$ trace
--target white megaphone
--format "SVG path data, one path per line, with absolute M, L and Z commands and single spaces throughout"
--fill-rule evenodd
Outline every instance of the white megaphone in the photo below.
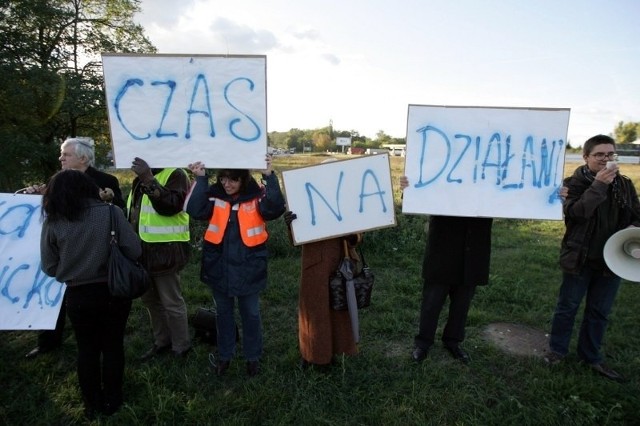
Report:
M 617 275 L 624 279 L 631 281 L 640 282 L 640 227 L 632 227 L 618 231 L 609 238 L 605 244 L 603 254 L 604 259 L 608 267 Z

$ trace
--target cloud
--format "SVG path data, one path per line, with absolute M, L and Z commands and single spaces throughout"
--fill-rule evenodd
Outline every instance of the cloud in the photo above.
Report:
M 278 48 L 280 44 L 276 36 L 270 31 L 261 29 L 255 30 L 246 25 L 241 25 L 225 18 L 216 18 L 212 23 L 209 28 L 212 32 L 214 38 L 227 46 L 227 50 L 232 51 L 252 53 L 263 53 Z
M 298 39 L 307 40 L 317 40 L 321 37 L 320 36 L 318 31 L 314 29 L 306 29 L 308 30 L 303 30 L 293 31 L 291 32 L 294 37 Z
M 163 27 L 171 27 L 176 25 L 185 11 L 193 7 L 195 0 L 182 0 L 178 2 L 174 0 L 158 0 L 148 1 L 141 2 L 141 13 L 136 14 L 136 20 L 145 27 L 154 24 Z
M 217 17 L 207 29 L 212 34 L 213 42 L 219 46 L 225 46 L 228 52 L 236 52 L 262 54 L 277 51 L 291 55 L 301 52 L 317 52 L 325 49 L 320 40 L 320 33 L 314 29 L 300 30 L 293 30 L 281 33 L 279 36 L 269 30 L 259 28 L 255 29 L 247 25 L 242 24 L 223 17 Z M 341 59 L 333 53 L 315 53 L 316 57 L 334 66 L 341 64 Z
M 340 58 L 333 54 L 329 53 L 324 53 L 326 54 L 322 54 L 321 57 L 328 62 L 333 65 L 339 65 L 341 61 Z

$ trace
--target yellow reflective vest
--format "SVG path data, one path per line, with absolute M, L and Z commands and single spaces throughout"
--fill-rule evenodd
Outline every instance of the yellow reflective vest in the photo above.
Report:
M 143 193 L 140 208 L 140 214 L 138 222 L 138 232 L 141 240 L 151 243 L 182 241 L 190 241 L 189 222 L 189 217 L 187 213 L 183 211 L 173 216 L 164 216 L 157 213 L 147 195 Z M 175 169 L 176 168 L 166 168 L 154 176 L 160 185 L 164 186 Z M 130 211 L 133 195 L 133 191 L 129 196 L 127 202 L 127 209 Z

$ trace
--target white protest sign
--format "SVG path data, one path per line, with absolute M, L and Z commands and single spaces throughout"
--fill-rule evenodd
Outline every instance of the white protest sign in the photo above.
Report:
M 330 162 L 296 169 L 287 170 L 282 173 L 288 209 L 298 216 L 292 223 L 292 232 L 295 245 L 381 228 L 395 226 L 393 194 L 388 153 Z
M 407 148 L 404 171 L 410 186 L 404 190 L 402 209 L 403 213 L 480 217 L 491 217 L 562 220 L 562 205 L 557 190 L 562 184 L 569 115 L 568 109 L 425 106 L 409 104 L 407 130 Z
M 0 330 L 25 330 L 54 329 L 66 287 L 42 272 L 40 263 L 41 195 L 19 195 L 0 193 Z
M 183 167 L 194 161 L 203 161 L 208 168 L 228 168 L 261 169 L 266 167 L 265 157 L 267 150 L 266 77 L 266 56 L 149 55 L 106 54 L 102 55 L 107 106 L 116 168 L 129 168 L 134 157 L 144 158 L 151 167 Z

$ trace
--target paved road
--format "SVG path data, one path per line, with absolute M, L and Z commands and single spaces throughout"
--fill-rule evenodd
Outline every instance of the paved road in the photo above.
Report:
M 634 156 L 618 156 L 618 163 L 631 164 L 640 164 L 640 157 Z M 584 162 L 581 154 L 566 153 L 565 156 L 565 162 Z

